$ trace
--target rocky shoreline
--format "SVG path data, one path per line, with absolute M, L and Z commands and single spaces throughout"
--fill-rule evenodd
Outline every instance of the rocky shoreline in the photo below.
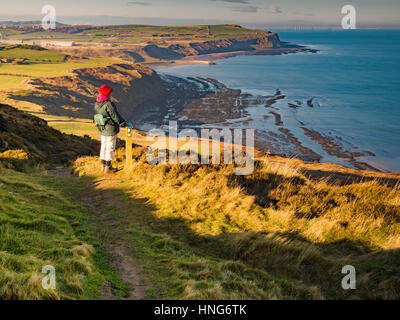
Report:
M 327 159 L 334 159 L 333 161 L 359 170 L 384 171 L 361 160 L 364 156 L 372 157 L 376 156 L 370 151 L 360 151 L 357 146 L 352 146 L 341 137 L 329 135 L 307 126 L 300 121 L 297 128 L 285 124 L 284 117 L 289 109 L 295 111 L 299 108 L 317 108 L 321 105 L 311 97 L 306 101 L 289 101 L 281 90 L 277 90 L 273 95 L 257 96 L 244 92 L 239 89 L 232 89 L 217 80 L 209 78 L 182 78 L 164 74 L 160 75 L 166 86 L 168 94 L 168 101 L 165 114 L 155 117 L 151 115 L 151 109 L 141 117 L 139 127 L 145 130 L 156 128 L 167 129 L 169 121 L 177 121 L 179 129 L 190 128 L 197 130 L 204 128 L 255 128 L 255 147 L 269 154 L 301 159 L 312 162 L 322 162 Z M 279 107 L 275 106 L 279 101 Z

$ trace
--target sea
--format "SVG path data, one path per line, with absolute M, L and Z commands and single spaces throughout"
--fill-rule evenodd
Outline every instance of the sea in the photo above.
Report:
M 309 139 L 299 127 L 299 123 L 328 136 L 340 137 L 353 150 L 366 150 L 373 152 L 376 156 L 366 156 L 359 159 L 381 169 L 400 173 L 400 30 L 344 30 L 298 31 L 272 30 L 279 34 L 281 40 L 319 50 L 318 53 L 302 53 L 274 56 L 257 56 L 253 55 L 239 56 L 216 61 L 216 65 L 185 65 L 157 70 L 158 72 L 182 77 L 197 77 L 212 78 L 220 81 L 231 88 L 237 88 L 254 95 L 274 95 L 278 88 L 286 97 L 285 101 L 276 104 L 286 128 L 290 129 L 301 142 L 323 156 L 321 162 L 332 162 L 350 166 L 334 156 L 327 154 L 316 142 Z M 302 107 L 296 109 L 288 108 L 288 102 L 301 103 Z M 307 100 L 313 98 L 314 108 L 307 107 Z M 254 126 L 264 126 L 260 121 L 254 122 Z M 266 111 L 261 109 L 253 113 Z

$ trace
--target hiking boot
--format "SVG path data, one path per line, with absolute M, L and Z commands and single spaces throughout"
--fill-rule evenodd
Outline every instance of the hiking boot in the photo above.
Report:
M 112 167 L 111 162 L 112 161 L 108 161 L 107 163 L 106 161 L 106 164 L 104 172 L 106 174 L 111 173 L 115 173 L 119 170 L 117 169 Z

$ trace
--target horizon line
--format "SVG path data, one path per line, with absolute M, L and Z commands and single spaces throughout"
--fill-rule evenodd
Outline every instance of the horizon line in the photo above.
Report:
M 244 26 L 250 28 L 270 27 L 289 28 L 303 27 L 308 28 L 333 28 L 341 29 L 341 25 L 334 23 L 316 23 L 303 21 L 299 22 L 295 21 L 279 22 L 267 23 L 259 22 L 223 20 L 219 19 L 212 20 L 202 19 L 167 18 L 161 17 L 135 17 L 107 15 L 85 16 L 67 16 L 58 16 L 57 22 L 66 25 L 85 25 L 102 26 L 135 25 L 166 26 L 179 26 L 202 25 L 215 25 L 234 24 Z M 9 22 L 42 22 L 41 16 L 14 16 L 0 15 L 0 23 Z M 378 28 L 383 29 L 400 29 L 400 24 L 382 23 L 377 24 L 369 23 L 357 23 L 357 29 L 374 29 Z M 101 23 L 94 21 L 89 21 L 92 19 L 97 19 L 100 18 L 130 20 L 139 20 L 134 23 L 112 21 L 108 22 L 106 21 Z M 85 19 L 90 20 L 86 23 L 78 20 Z M 67 21 L 62 22 L 64 20 L 76 20 L 76 22 Z M 140 22 L 140 20 L 146 21 L 148 22 Z

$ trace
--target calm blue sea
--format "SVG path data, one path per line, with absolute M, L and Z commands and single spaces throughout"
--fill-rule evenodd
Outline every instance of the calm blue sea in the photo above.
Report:
M 286 107 L 282 118 L 288 127 L 293 123 L 303 122 L 306 126 L 330 135 L 343 137 L 347 141 L 360 149 L 374 152 L 376 157 L 363 158 L 368 162 L 389 170 L 400 172 L 400 30 L 305 31 L 277 31 L 282 40 L 304 45 L 321 50 L 318 54 L 296 54 L 277 56 L 240 56 L 224 60 L 217 61 L 215 66 L 201 65 L 182 66 L 159 70 L 159 72 L 181 76 L 198 76 L 215 78 L 233 88 L 239 88 L 254 94 L 273 94 L 278 87 L 287 97 L 286 102 L 299 100 L 305 102 L 312 96 L 321 107 L 311 108 L 305 106 L 295 110 Z M 325 155 L 323 161 L 333 161 L 341 164 L 340 160 Z M 299 137 L 307 145 L 313 147 L 312 143 L 303 137 Z

